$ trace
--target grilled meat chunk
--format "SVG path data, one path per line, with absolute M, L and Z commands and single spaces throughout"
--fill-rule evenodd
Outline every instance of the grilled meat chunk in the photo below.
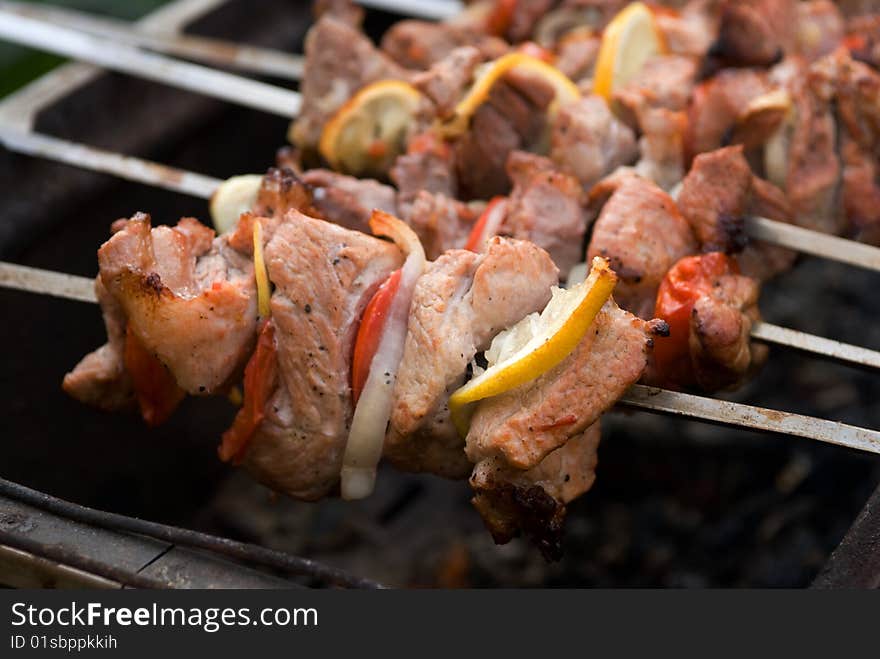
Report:
M 710 55 L 719 59 L 725 66 L 765 66 L 773 64 L 782 58 L 786 50 L 791 50 L 794 40 L 794 31 L 797 21 L 797 0 L 725 0 L 721 6 L 718 37 L 710 49 Z
M 571 439 L 584 433 L 644 372 L 654 333 L 665 332 L 665 323 L 661 321 L 644 321 L 619 308 L 613 300 L 609 300 L 574 351 L 555 367 L 534 380 L 508 392 L 480 402 L 475 411 L 466 441 L 467 456 L 477 465 L 486 459 L 497 460 L 500 465 L 520 470 L 530 470 Z
M 436 115 L 441 118 L 449 116 L 473 76 L 475 67 L 483 60 L 480 51 L 470 45 L 452 50 L 446 57 L 436 63 L 426 72 L 416 75 L 413 79 L 413 85 L 425 94 L 433 102 Z
M 656 20 L 669 52 L 678 55 L 683 55 L 701 58 L 708 52 L 717 33 L 719 20 L 714 6 L 718 3 L 714 0 L 690 0 L 678 11 L 660 11 L 656 13 Z
M 497 459 L 482 460 L 474 469 L 470 482 L 474 492 L 473 503 L 497 544 L 505 544 L 521 533 L 527 535 L 539 548 L 547 560 L 558 560 L 561 556 L 561 544 L 566 505 L 589 489 L 595 480 L 595 471 L 598 460 L 597 449 L 601 438 L 600 423 L 598 420 L 580 435 L 570 439 L 561 447 L 550 453 L 534 467 L 525 471 L 503 466 Z
M 428 260 L 437 258 L 447 250 L 464 247 L 477 215 L 467 205 L 443 194 L 432 194 L 426 191 L 418 192 L 413 202 L 403 208 L 402 219 L 411 226 L 422 242 Z
M 525 152 L 515 151 L 508 158 L 507 171 L 515 185 L 508 202 L 507 213 L 501 227 L 501 233 L 520 239 L 529 240 L 548 252 L 559 269 L 564 279 L 573 265 L 579 262 L 583 251 L 583 242 L 587 224 L 584 193 L 580 183 L 573 177 L 558 171 L 549 159 Z
M 222 389 L 241 368 L 253 344 L 256 322 L 256 298 L 252 263 L 249 257 L 234 250 L 225 236 L 214 238 L 214 232 L 192 218 L 183 218 L 175 228 L 164 226 L 152 228 L 149 215 L 138 214 L 116 227 L 117 231 L 98 251 L 100 275 L 104 287 L 123 311 L 128 325 L 143 345 L 167 367 L 180 387 L 192 394 L 210 394 Z
M 550 299 L 551 287 L 558 282 L 558 271 L 547 254 L 531 243 L 496 237 L 489 241 L 487 249 L 482 255 L 460 249 L 447 252 L 430 264 L 418 283 L 413 298 L 404 353 L 395 386 L 391 420 L 385 446 L 385 456 L 401 468 L 412 471 L 429 471 L 448 477 L 463 478 L 472 467 L 464 454 L 463 443 L 449 419 L 448 397 L 464 380 L 468 365 L 478 352 L 486 349 L 494 336 L 529 314 L 543 308 Z
M 727 253 L 740 252 L 745 245 L 744 219 L 751 195 L 752 174 L 741 146 L 723 148 L 698 155 L 684 180 L 678 199 L 678 208 L 689 223 L 703 251 L 721 251 Z
M 265 410 L 265 417 L 244 456 L 244 464 L 258 480 L 277 490 L 299 499 L 314 500 L 331 493 L 337 487 L 347 435 L 353 411 L 350 377 L 351 353 L 359 319 L 374 290 L 403 262 L 400 252 L 393 244 L 291 211 L 264 248 L 269 277 L 276 287 L 271 300 L 280 381 Z
M 398 157 L 390 172 L 390 177 L 398 189 L 398 200 L 402 216 L 407 214 L 406 206 L 413 202 L 420 192 L 428 192 L 434 194 L 440 194 L 453 199 L 457 197 L 457 189 L 454 170 L 454 155 L 450 145 L 435 135 L 432 130 L 416 136 L 409 142 L 406 153 Z
M 608 258 L 619 278 L 614 297 L 622 307 L 642 318 L 651 318 L 658 287 L 669 268 L 682 257 L 694 253 L 698 247 L 691 228 L 672 199 L 654 183 L 635 175 L 614 176 L 608 184 L 600 183 L 592 194 L 599 194 L 603 187 L 610 187 L 613 192 L 596 219 L 587 252 L 587 262 L 597 255 Z
M 407 79 L 407 72 L 374 47 L 370 40 L 359 30 L 326 14 L 310 29 L 305 41 L 306 64 L 300 88 L 303 101 L 299 116 L 292 124 L 289 136 L 292 142 L 307 153 L 316 150 L 324 125 L 361 87 L 382 79 Z
M 429 22 L 420 20 L 403 20 L 397 22 L 386 31 L 382 39 L 381 48 L 388 56 L 400 65 L 409 69 L 426 70 L 447 56 L 458 47 L 469 46 L 475 47 L 480 53 L 482 59 L 494 59 L 504 54 L 509 46 L 501 39 L 480 32 L 468 26 Z
M 767 346 L 750 341 L 750 334 L 753 323 L 760 320 L 757 303 L 759 295 L 759 282 L 749 277 L 738 275 L 729 275 L 719 279 L 711 294 L 700 297 L 695 303 L 692 314 L 689 346 L 696 383 L 700 390 L 710 392 L 738 386 L 767 359 Z
M 795 51 L 809 61 L 817 59 L 832 52 L 840 43 L 844 36 L 845 28 L 844 20 L 839 8 L 829 0 L 809 0 L 796 3 L 797 13 L 795 35 Z
M 613 92 L 613 99 L 627 124 L 634 128 L 639 127 L 638 114 L 642 108 L 665 108 L 670 110 L 679 111 L 686 109 L 694 88 L 697 72 L 697 64 L 693 57 L 677 55 L 660 55 L 649 59 L 639 73 L 627 83 Z
M 466 199 L 486 199 L 508 193 L 511 185 L 505 167 L 510 152 L 517 149 L 531 150 L 544 138 L 546 127 L 545 111 L 554 98 L 555 92 L 549 84 L 531 75 L 511 71 L 493 86 L 487 101 L 478 108 L 472 117 L 470 129 L 455 144 L 456 169 L 460 195 Z
M 369 230 L 369 219 L 373 210 L 378 209 L 393 214 L 397 213 L 396 191 L 392 187 L 371 179 L 361 179 L 323 169 L 314 169 L 302 173 L 301 180 L 312 189 L 312 206 L 319 218 L 347 228 L 365 232 Z
M 95 293 L 101 308 L 108 340 L 106 344 L 84 357 L 73 370 L 65 375 L 62 386 L 66 393 L 79 401 L 106 411 L 119 411 L 133 408 L 135 401 L 132 381 L 124 366 L 124 352 L 126 336 L 126 321 L 125 314 L 121 306 L 106 289 L 99 274 L 95 281 Z
M 638 152 L 633 131 L 614 117 L 603 98 L 593 95 L 589 95 L 572 104 L 561 107 L 553 122 L 552 128 L 550 157 L 562 170 L 574 175 L 583 185 L 590 186 L 620 166 L 629 164 L 635 160 Z
M 736 258 L 742 273 L 759 281 L 765 281 L 791 268 L 798 256 L 795 251 L 765 242 L 750 239 L 746 247 Z M 794 216 L 789 202 L 782 190 L 765 180 L 753 175 L 751 185 L 751 197 L 748 209 L 748 214 L 781 222 L 792 223 Z

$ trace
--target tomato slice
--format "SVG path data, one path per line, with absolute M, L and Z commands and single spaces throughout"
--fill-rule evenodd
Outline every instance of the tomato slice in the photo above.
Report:
M 126 335 L 123 358 L 125 367 L 131 378 L 135 394 L 142 417 L 147 425 L 153 427 L 160 425 L 168 419 L 186 394 L 177 384 L 173 376 L 154 354 L 148 350 L 128 325 L 126 329 Z
M 705 254 L 683 258 L 670 269 L 659 287 L 654 316 L 666 321 L 669 326 L 669 337 L 655 337 L 653 353 L 655 364 L 662 382 L 667 386 L 688 386 L 695 383 L 689 352 L 690 322 L 694 304 L 702 296 L 710 293 L 719 277 L 739 272 L 736 263 L 720 251 Z
M 496 196 L 488 204 L 474 225 L 465 244 L 464 249 L 475 252 L 480 252 L 482 248 L 482 243 L 489 238 L 496 232 L 503 218 L 495 216 L 496 213 L 501 213 L 500 205 L 506 201 L 506 197 L 500 196 Z
M 351 382 L 354 402 L 356 405 L 368 377 L 370 366 L 378 348 L 389 310 L 400 284 L 402 271 L 398 269 L 393 272 L 379 288 L 373 296 L 365 309 L 356 338 L 353 352 Z
M 230 428 L 223 434 L 218 453 L 221 460 L 237 464 L 241 462 L 250 443 L 264 418 L 266 405 L 275 389 L 277 381 L 277 368 L 276 349 L 274 337 L 274 324 L 269 320 L 265 320 L 259 330 L 256 347 L 245 368 L 243 402 Z

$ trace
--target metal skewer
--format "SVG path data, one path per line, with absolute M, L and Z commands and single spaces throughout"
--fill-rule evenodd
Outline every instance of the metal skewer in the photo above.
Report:
M 873 453 L 880 454 L 880 432 L 817 418 L 726 401 L 639 385 L 634 385 L 618 402 L 623 406 L 660 413 L 756 430 L 792 435 Z M 0 262 L 0 287 L 49 295 L 62 298 L 96 303 L 93 279 Z M 840 343 L 839 358 L 844 359 L 848 349 L 869 353 L 871 361 L 876 364 L 880 354 Z M 826 343 L 837 343 L 822 338 Z
M 295 92 L 209 68 L 142 51 L 134 47 L 88 34 L 51 23 L 0 9 L 0 37 L 19 44 L 73 58 L 112 70 L 126 73 L 289 118 L 295 117 L 299 112 L 302 98 Z
M 382 10 L 429 20 L 443 20 L 451 18 L 461 13 L 464 8 L 462 3 L 456 0 L 419 0 L 415 2 L 411 0 L 357 0 L 357 4 L 370 8 Z
M 249 72 L 293 80 L 299 80 L 302 75 L 304 62 L 302 56 L 222 40 L 184 34 L 147 32 L 136 28 L 130 23 L 65 8 L 38 4 L 27 4 L 2 0 L 0 4 L 0 9 L 21 16 L 51 21 L 97 36 L 160 53 L 168 54 Z

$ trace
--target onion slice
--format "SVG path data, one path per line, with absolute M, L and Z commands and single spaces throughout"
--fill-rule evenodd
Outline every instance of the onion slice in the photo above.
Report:
M 464 249 L 479 253 L 485 251 L 486 243 L 499 232 L 507 213 L 507 197 L 499 196 L 491 200 L 475 224 L 470 234 Z
M 370 366 L 366 382 L 356 405 L 343 458 L 341 474 L 341 497 L 347 500 L 361 499 L 370 495 L 374 488 L 377 466 L 381 457 L 387 425 L 390 418 L 393 391 L 397 372 L 403 353 L 408 324 L 410 306 L 416 282 L 424 271 L 426 263 L 425 253 L 418 238 L 409 226 L 390 214 L 375 210 L 370 220 L 370 226 L 374 234 L 391 238 L 406 255 L 397 290 L 388 312 L 379 344 Z

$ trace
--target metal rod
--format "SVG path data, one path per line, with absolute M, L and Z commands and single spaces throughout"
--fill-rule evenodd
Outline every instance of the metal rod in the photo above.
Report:
M 300 109 L 302 97 L 296 92 L 209 68 L 142 51 L 134 47 L 94 36 L 45 21 L 23 16 L 0 9 L 0 37 L 19 44 L 70 57 L 112 70 L 123 72 L 288 118 L 296 117 Z
M 87 573 L 99 576 L 129 587 L 149 589 L 164 589 L 170 587 L 165 582 L 118 567 L 107 565 L 89 556 L 83 555 L 59 545 L 40 542 L 26 536 L 12 533 L 0 528 L 0 545 L 15 548 L 60 564 L 72 567 Z
M 148 49 L 157 52 L 266 75 L 293 80 L 300 80 L 303 72 L 303 56 L 216 39 L 184 34 L 159 32 L 146 32 L 127 22 L 94 15 L 62 7 L 4 1 L 0 3 L 0 9 L 22 16 L 52 21 L 97 36 Z
M 681 417 L 686 417 L 723 425 L 730 425 L 759 431 L 783 434 L 819 441 L 873 453 L 880 454 L 880 432 L 828 420 L 706 397 L 672 391 L 641 385 L 634 385 L 617 403 L 623 406 Z
M 620 400 L 621 404 L 648 410 L 770 432 L 790 434 L 880 454 L 880 432 L 849 426 L 835 422 L 710 398 L 636 385 Z M 0 286 L 86 301 L 94 302 L 93 281 L 89 279 L 0 262 Z M 880 363 L 880 353 L 765 324 L 759 324 L 759 336 L 765 337 L 780 333 L 786 336 L 777 343 L 829 356 L 866 366 Z M 864 355 L 856 355 L 852 351 L 864 351 Z
M 434 20 L 445 20 L 455 16 L 463 11 L 463 4 L 456 0 L 420 0 L 416 2 L 412 0 L 357 0 L 357 3 L 369 8 L 378 9 L 418 18 Z
M 747 233 L 751 238 L 775 244 L 809 254 L 880 272 L 880 248 L 789 224 L 759 217 L 746 218 L 745 228 Z
M 12 151 L 38 157 L 42 157 L 93 171 L 109 174 L 125 179 L 205 199 L 209 198 L 222 181 L 210 177 L 161 164 L 116 153 L 42 134 L 0 126 L 0 144 Z
M 65 299 L 93 303 L 98 303 L 94 289 L 94 279 L 61 273 L 5 262 L 0 262 L 0 287 L 21 291 L 36 293 Z
M 764 322 L 759 322 L 752 325 L 751 338 L 803 351 L 860 366 L 880 369 L 880 352 L 790 329 Z
M 269 567 L 289 573 L 313 577 L 325 583 L 347 587 L 375 589 L 384 586 L 371 580 L 350 574 L 340 569 L 312 560 L 251 544 L 108 512 L 97 510 L 62 500 L 13 482 L 0 478 L 0 493 L 16 500 L 69 519 L 105 529 L 140 534 L 177 545 L 211 551 L 228 557 Z

